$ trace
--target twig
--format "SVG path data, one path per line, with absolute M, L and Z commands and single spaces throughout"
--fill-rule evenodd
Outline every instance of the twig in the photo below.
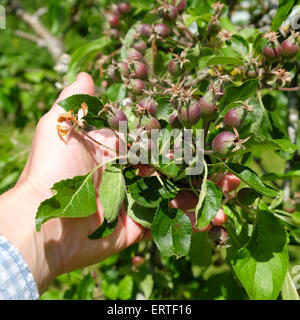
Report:
M 60 59 L 64 52 L 63 49 L 63 43 L 51 34 L 42 23 L 39 18 L 43 14 L 46 12 L 46 8 L 40 8 L 33 14 L 28 13 L 20 4 L 18 0 L 11 0 L 11 5 L 12 11 L 16 13 L 21 19 L 29 25 L 36 35 L 31 35 L 27 33 L 18 31 L 17 34 L 22 37 L 32 41 L 36 43 L 40 46 L 44 47 L 48 50 L 56 64 Z
M 32 34 L 25 32 L 21 30 L 17 30 L 14 32 L 16 36 L 23 38 L 27 40 L 29 40 L 36 43 L 37 45 L 41 47 L 45 47 L 45 41 L 42 39 Z
M 276 90 L 289 92 L 300 91 L 300 85 L 296 87 L 293 87 L 287 88 L 281 87 L 277 88 L 266 86 L 266 89 L 271 90 Z

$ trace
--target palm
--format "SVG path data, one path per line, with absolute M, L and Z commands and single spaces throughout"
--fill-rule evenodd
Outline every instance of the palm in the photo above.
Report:
M 71 133 L 67 144 L 58 136 L 56 128 L 57 116 L 65 111 L 56 104 L 40 121 L 37 127 L 33 144 L 33 151 L 30 156 L 23 174 L 25 176 L 32 175 L 31 180 L 35 182 L 38 189 L 43 192 L 44 198 L 49 198 L 51 194 L 50 189 L 54 183 L 64 179 L 86 174 L 97 165 L 104 162 L 113 155 L 113 151 L 107 152 L 106 148 L 98 145 L 79 133 Z M 97 197 L 97 212 L 88 218 L 64 219 L 54 219 L 49 221 L 43 226 L 44 232 L 50 243 L 56 242 L 60 249 L 59 266 L 58 274 L 96 263 L 132 244 L 143 237 L 145 230 L 126 215 L 123 208 L 119 215 L 119 222 L 114 232 L 105 239 L 91 240 L 87 237 L 100 226 L 104 215 L 99 199 Z M 116 144 L 116 138 L 113 132 L 108 129 L 88 133 L 95 139 L 112 149 Z M 97 194 L 99 187 L 102 173 L 98 171 L 94 176 L 94 183 Z M 85 92 L 91 94 L 94 92 Z

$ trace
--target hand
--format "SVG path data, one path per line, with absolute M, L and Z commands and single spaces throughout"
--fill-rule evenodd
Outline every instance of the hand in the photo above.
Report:
M 72 132 L 67 143 L 60 138 L 56 129 L 57 117 L 66 111 L 56 103 L 74 94 L 85 94 L 94 95 L 94 84 L 92 79 L 87 73 L 80 73 L 75 82 L 63 90 L 56 102 L 49 112 L 41 118 L 36 128 L 31 152 L 21 176 L 15 187 L 0 197 L 0 233 L 13 243 L 23 255 L 31 270 L 41 293 L 45 290 L 50 282 L 57 276 L 63 273 L 97 263 L 142 239 L 149 238 L 150 232 L 135 222 L 121 209 L 117 226 L 112 234 L 104 239 L 91 240 L 87 237 L 100 226 L 104 217 L 104 213 L 98 197 L 97 199 L 97 212 L 86 218 L 58 218 L 47 221 L 42 227 L 40 232 L 35 232 L 35 216 L 40 203 L 53 195 L 50 190 L 53 184 L 61 180 L 88 173 L 96 166 L 114 156 L 112 151 L 100 146 L 81 133 Z M 90 136 L 111 149 L 115 149 L 117 141 L 115 134 L 109 128 L 90 132 Z M 186 208 L 186 204 L 191 202 L 188 197 L 174 202 L 176 207 Z M 99 190 L 101 171 L 98 170 L 97 174 L 93 177 L 96 190 Z
M 98 198 L 98 209 L 96 213 L 86 218 L 66 219 L 53 219 L 44 224 L 39 234 L 35 230 L 35 214 L 40 203 L 53 195 L 49 189 L 58 181 L 87 173 L 98 164 L 108 159 L 112 155 L 107 153 L 106 149 L 94 143 L 84 136 L 78 133 L 71 133 L 69 140 L 66 144 L 58 135 L 56 128 L 57 119 L 59 115 L 66 112 L 56 103 L 74 94 L 94 94 L 94 84 L 92 79 L 88 74 L 80 73 L 75 82 L 63 90 L 55 104 L 47 114 L 41 118 L 36 128 L 31 152 L 23 172 L 16 186 L 6 194 L 1 197 L 0 232 L 10 240 L 21 251 L 31 270 L 39 287 L 39 291 L 43 292 L 51 280 L 60 274 L 99 262 L 127 247 L 145 236 L 145 229 L 128 217 L 123 208 L 119 215 L 119 222 L 114 232 L 105 239 L 91 240 L 87 236 L 99 227 L 103 219 L 103 210 Z M 94 138 L 113 149 L 117 138 L 109 128 L 89 133 Z M 99 186 L 99 173 L 94 179 L 96 190 Z

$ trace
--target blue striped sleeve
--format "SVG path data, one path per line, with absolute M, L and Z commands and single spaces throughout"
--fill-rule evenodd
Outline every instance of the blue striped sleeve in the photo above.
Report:
M 0 234 L 0 300 L 35 300 L 39 299 L 39 295 L 36 283 L 32 274 L 29 267 L 20 253 L 9 241 Z

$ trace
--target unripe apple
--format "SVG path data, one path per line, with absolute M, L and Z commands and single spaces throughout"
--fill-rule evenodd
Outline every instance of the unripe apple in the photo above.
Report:
M 185 69 L 184 65 L 180 66 L 180 64 L 176 59 L 172 59 L 168 65 L 168 71 L 169 71 L 171 75 L 176 76 L 182 75 L 184 73 Z
M 130 4 L 129 4 L 125 2 L 124 3 L 120 3 L 118 6 L 119 11 L 120 13 L 125 15 L 129 13 L 130 13 L 131 9 L 131 8 Z
M 141 128 L 142 126 L 145 130 L 150 131 L 156 129 L 161 129 L 161 127 L 159 121 L 155 118 L 151 116 L 144 116 L 142 121 Z
M 175 5 L 179 13 L 182 13 L 184 10 L 185 12 L 185 10 L 187 6 L 186 0 L 172 0 L 172 5 L 173 3 L 174 7 Z
M 215 35 L 219 33 L 219 32 L 222 28 L 221 22 L 217 19 L 211 19 L 208 24 L 208 30 L 209 34 Z
M 219 133 L 214 139 L 212 143 L 212 147 L 215 152 L 222 156 L 227 156 L 235 146 L 235 141 L 236 137 L 232 132 L 226 131 L 222 131 L 224 132 Z
M 119 62 L 118 65 L 118 69 L 121 75 L 125 77 L 128 77 L 129 75 L 129 68 L 127 63 L 125 62 Z
M 247 112 L 245 108 L 243 107 L 239 107 L 230 110 L 227 112 L 224 118 L 224 125 L 228 127 L 233 128 L 234 127 L 238 129 L 239 128 L 243 125 L 244 120 L 247 114 Z
M 190 128 L 194 125 L 200 120 L 201 116 L 201 110 L 199 105 L 199 101 L 193 100 L 188 103 L 180 106 L 179 110 L 178 111 L 178 119 L 181 124 L 186 128 Z
M 202 118 L 207 121 L 210 121 L 214 119 L 217 115 L 218 108 L 216 104 L 216 98 L 212 90 L 210 90 L 199 100 L 199 104 L 201 111 L 201 118 Z
M 172 5 L 168 5 L 167 7 L 162 7 L 158 9 L 158 16 L 163 19 L 172 21 L 176 19 L 178 15 L 178 11 L 176 7 Z
M 139 267 L 145 263 L 145 261 L 144 257 L 138 255 L 134 255 L 136 256 L 132 257 L 132 265 L 135 267 Z
M 147 177 L 153 176 L 155 172 L 155 169 L 150 166 L 146 164 L 137 164 L 132 166 L 138 171 L 136 173 L 138 176 Z
M 241 182 L 241 180 L 236 176 L 230 172 L 228 172 L 223 176 L 222 172 L 215 180 L 217 184 L 217 186 L 221 189 L 222 193 L 228 193 L 233 191 L 237 189 L 239 186 Z M 219 181 L 218 177 L 221 175 L 222 175 L 222 177 Z
M 173 129 L 182 129 L 182 125 L 179 120 L 178 117 L 177 112 L 173 112 L 175 113 L 172 113 L 169 119 L 170 125 Z
M 211 228 L 208 233 L 208 238 L 211 243 L 218 245 L 222 245 L 224 244 L 229 240 L 229 236 L 227 231 L 224 227 L 216 225 Z
M 107 119 L 109 126 L 113 129 L 118 130 L 121 121 L 127 121 L 127 118 L 123 111 L 119 109 L 112 107 L 109 111 L 107 115 Z
M 226 215 L 223 209 L 221 207 L 217 213 L 216 217 L 211 221 L 212 225 L 224 225 L 226 221 Z
M 147 48 L 147 44 L 141 39 L 134 41 L 133 48 L 140 52 L 142 54 L 144 54 Z
M 156 24 L 154 27 L 154 31 L 160 36 L 164 38 L 165 38 L 170 35 L 170 31 L 169 27 L 165 24 L 161 23 L 163 24 Z
M 280 44 L 279 46 L 275 47 L 274 48 L 269 46 L 265 46 L 263 50 L 263 54 L 266 59 L 271 62 L 275 62 L 279 60 L 282 53 L 282 48 Z
M 114 65 L 110 65 L 107 70 L 107 73 L 110 78 L 115 82 L 121 82 L 121 75 L 119 70 Z
M 133 48 L 130 48 L 128 51 L 128 59 L 132 61 L 143 61 L 143 56 L 140 52 Z
M 110 35 L 115 39 L 119 39 L 120 35 L 119 31 L 116 29 L 111 29 L 110 31 Z
M 140 35 L 148 38 L 152 35 L 153 31 L 153 29 L 151 25 L 149 24 L 143 24 L 139 27 L 139 31 Z
M 115 28 L 119 28 L 120 26 L 120 20 L 118 15 L 116 14 L 109 14 L 107 19 L 111 27 Z
M 299 50 L 299 46 L 298 45 L 293 43 L 289 40 L 285 40 L 281 43 L 282 51 L 282 56 L 288 59 L 290 59 L 294 58 L 297 54 Z
M 147 67 L 143 62 L 139 61 L 134 61 L 133 64 L 133 77 L 136 78 L 140 79 L 144 79 L 146 78 L 148 74 Z
M 139 106 L 147 110 L 147 111 L 151 116 L 155 116 L 157 109 L 158 104 L 157 103 L 153 98 L 144 98 L 146 99 L 142 99 L 139 103 Z
M 133 91 L 136 95 L 139 95 L 143 93 L 145 89 L 145 84 L 142 80 L 138 79 L 131 79 L 128 87 Z

